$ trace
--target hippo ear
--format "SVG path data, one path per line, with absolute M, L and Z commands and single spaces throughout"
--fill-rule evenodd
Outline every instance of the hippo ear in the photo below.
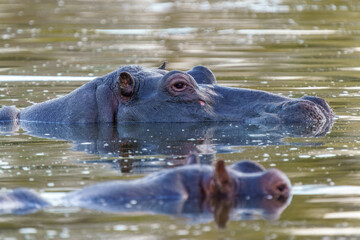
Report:
M 123 102 L 125 102 L 129 101 L 134 94 L 135 90 L 135 82 L 131 75 L 127 72 L 121 72 L 118 80 L 119 86 L 119 91 L 120 97 Z
M 246 160 L 242 160 L 244 161 L 241 161 L 231 165 L 230 168 L 231 168 L 237 171 L 245 173 L 249 173 L 264 172 L 265 170 L 265 168 L 261 165 L 255 162 Z
M 200 162 L 200 160 L 197 154 L 195 153 L 190 153 L 187 158 L 187 161 L 186 165 L 190 165 L 199 164 Z
M 219 160 L 216 164 L 215 166 L 214 175 L 211 183 L 210 190 L 210 194 L 214 196 L 225 196 L 223 195 L 229 196 L 233 194 L 233 183 L 231 178 L 226 168 L 225 162 L 223 160 Z
M 166 70 L 167 61 L 162 62 L 164 63 L 157 69 Z
M 211 70 L 206 67 L 202 66 L 197 66 L 192 69 L 186 72 L 193 77 L 198 84 L 210 84 L 214 85 L 216 84 L 216 80 L 215 76 L 212 72 Z

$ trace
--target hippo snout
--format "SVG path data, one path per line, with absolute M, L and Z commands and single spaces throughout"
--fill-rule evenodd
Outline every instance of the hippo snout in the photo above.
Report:
M 264 194 L 280 200 L 282 199 L 285 201 L 289 198 L 291 191 L 291 185 L 290 181 L 284 173 L 276 169 L 269 169 L 261 178 L 260 183 L 262 187 Z
M 303 99 L 295 100 L 286 102 L 281 105 L 281 109 L 279 115 L 283 122 L 292 124 L 293 123 L 304 123 L 314 125 L 322 125 L 331 122 L 333 118 L 333 113 L 330 108 L 326 109 L 322 106 L 312 101 Z

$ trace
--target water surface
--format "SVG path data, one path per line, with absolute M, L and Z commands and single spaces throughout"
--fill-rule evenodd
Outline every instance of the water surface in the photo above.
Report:
M 279 168 L 288 175 L 294 186 L 294 195 L 290 204 L 277 219 L 264 220 L 261 214 L 247 220 L 235 216 L 225 230 L 219 230 L 214 221 L 194 222 L 189 218 L 145 213 L 127 214 L 104 213 L 87 210 L 55 207 L 24 216 L 0 215 L 0 238 L 6 239 L 213 239 L 355 239 L 360 237 L 360 203 L 359 192 L 360 149 L 359 85 L 360 57 L 359 31 L 360 7 L 358 1 L 318 0 L 175 1 L 68 1 L 20 0 L 8 1 L 0 0 L 0 105 L 17 105 L 21 108 L 65 94 L 93 78 L 110 72 L 122 65 L 137 64 L 155 68 L 167 59 L 169 69 L 187 70 L 196 65 L 204 65 L 212 69 L 220 85 L 264 90 L 292 97 L 314 95 L 326 99 L 338 117 L 330 133 L 317 135 L 280 128 L 254 128 L 234 124 L 184 125 L 161 127 L 155 125 L 72 127 L 66 130 L 56 126 L 1 128 L 0 143 L 0 189 L 10 189 L 21 187 L 31 188 L 50 198 L 81 187 L 106 180 L 138 178 L 150 173 L 183 164 L 185 155 L 190 151 L 200 152 L 202 163 L 211 164 L 217 159 L 224 159 L 229 164 L 242 159 L 250 159 L 269 167 Z

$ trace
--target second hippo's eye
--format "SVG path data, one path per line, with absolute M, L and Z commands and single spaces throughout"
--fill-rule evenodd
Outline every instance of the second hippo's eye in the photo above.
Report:
M 175 82 L 172 86 L 172 90 L 177 91 L 175 92 L 180 92 L 184 90 L 185 90 L 185 89 L 187 85 L 186 83 L 182 81 L 177 81 L 179 82 Z

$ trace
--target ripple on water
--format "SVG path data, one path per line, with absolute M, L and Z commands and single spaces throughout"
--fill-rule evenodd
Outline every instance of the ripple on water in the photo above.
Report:
M 74 81 L 72 82 L 81 81 L 89 81 L 95 78 L 93 77 L 88 77 L 68 76 L 30 76 L 12 75 L 0 75 L 0 82 L 24 82 L 43 81 Z
M 294 186 L 291 192 L 295 195 L 360 195 L 360 186 L 353 186 L 349 185 L 337 186 L 317 185 L 305 185 L 301 186 Z

